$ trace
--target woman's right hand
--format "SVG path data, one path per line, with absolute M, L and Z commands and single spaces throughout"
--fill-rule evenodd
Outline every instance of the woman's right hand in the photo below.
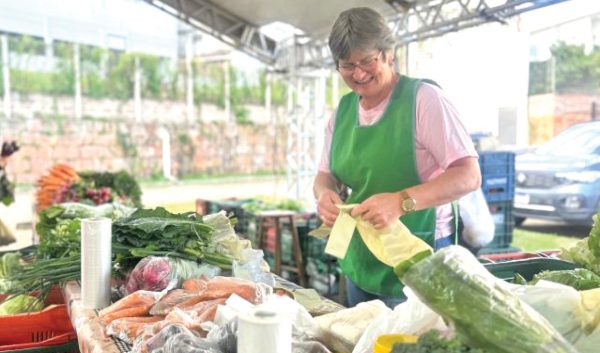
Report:
M 336 204 L 343 204 L 343 203 L 340 197 L 335 191 L 329 189 L 325 189 L 320 195 L 317 201 L 317 211 L 324 225 L 328 227 L 332 227 L 339 213 L 339 210 L 336 206 Z

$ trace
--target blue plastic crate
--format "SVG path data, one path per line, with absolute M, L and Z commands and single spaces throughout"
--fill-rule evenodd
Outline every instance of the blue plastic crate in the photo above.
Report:
M 512 201 L 503 201 L 501 202 L 492 202 L 488 203 L 491 215 L 494 220 L 495 226 L 495 232 L 493 240 L 485 247 L 490 248 L 502 248 L 509 247 L 513 239 L 513 232 L 515 224 L 513 213 L 512 214 L 513 208 Z
M 482 175 L 482 183 L 481 187 L 487 202 L 509 201 L 514 199 L 515 189 L 515 182 L 514 173 L 510 174 L 498 175 Z
M 479 162 L 482 178 L 482 190 L 487 201 L 489 202 L 508 201 L 514 199 L 515 179 L 515 156 L 514 152 L 497 152 L 481 152 L 479 156 Z

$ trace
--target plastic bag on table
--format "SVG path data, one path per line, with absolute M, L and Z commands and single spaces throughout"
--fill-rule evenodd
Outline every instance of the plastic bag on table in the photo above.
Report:
M 600 344 L 600 328 L 598 324 L 600 320 L 600 307 L 595 299 L 589 306 L 590 298 L 595 297 L 600 301 L 600 289 L 578 292 L 574 288 L 556 283 L 544 281 L 539 281 L 536 286 L 524 286 L 516 287 L 512 290 L 524 301 L 545 317 L 580 353 L 596 353 Z
M 223 353 L 215 342 L 200 338 L 190 333 L 182 332 L 184 333 L 179 333 L 172 336 L 166 341 L 165 345 L 161 348 L 163 353 Z
M 165 293 L 141 290 L 138 290 L 126 296 L 107 307 L 99 311 L 98 316 L 101 322 L 105 325 L 107 325 L 114 320 L 126 317 L 147 316 L 151 308 Z
M 498 353 L 576 353 L 577 351 L 545 318 L 511 291 L 511 285 L 497 278 L 484 268 L 468 250 L 459 246 L 449 246 L 424 259 L 412 259 L 411 263 L 401 264 L 395 268 L 396 273 L 405 285 L 409 286 L 422 301 L 446 320 L 465 344 L 471 347 L 488 349 Z
M 263 250 L 245 249 L 241 253 L 241 258 L 239 260 L 234 260 L 232 266 L 234 277 L 245 279 L 260 283 L 264 283 L 270 286 L 275 286 L 275 279 L 272 273 L 270 273 L 268 265 L 264 260 L 264 254 Z
M 372 322 L 383 315 L 386 315 L 392 311 L 380 300 L 371 300 L 373 301 L 363 302 L 354 307 L 338 311 L 334 313 L 323 315 L 315 318 L 324 335 L 324 341 L 328 347 L 330 347 L 336 351 L 350 352 L 357 343 L 365 330 Z
M 132 353 L 139 353 L 158 352 L 158 350 L 162 350 L 168 339 L 173 336 L 180 333 L 186 333 L 190 335 L 195 335 L 184 326 L 180 324 L 169 324 L 163 328 L 156 334 L 147 335 L 142 339 L 137 339 L 134 344 L 132 348 Z
M 220 269 L 214 265 L 206 264 L 199 264 L 196 262 L 178 258 L 148 256 L 140 260 L 128 276 L 125 289 L 128 294 L 140 289 L 144 290 L 159 291 L 174 288 L 179 286 L 184 279 L 199 277 L 203 274 L 207 276 L 214 276 L 220 274 Z
M 140 334 L 144 331 L 145 327 L 149 327 L 164 319 L 160 316 L 145 316 L 143 317 L 125 317 L 113 320 L 106 328 L 106 335 L 115 336 L 128 343 L 132 344 Z
M 405 287 L 404 292 L 407 298 L 406 301 L 398 305 L 390 312 L 381 316 L 369 324 L 364 332 L 356 344 L 352 353 L 369 353 L 373 352 L 375 341 L 379 336 L 387 334 L 410 334 L 419 336 L 433 329 L 440 331 L 444 331 L 448 329 L 442 318 L 419 300 L 409 287 Z
M 272 294 L 273 288 L 263 283 L 257 283 L 250 281 L 233 277 L 226 277 L 218 276 L 202 284 L 202 288 L 198 296 L 193 300 L 196 302 L 220 298 L 227 298 L 232 294 L 236 294 L 254 304 L 259 304 L 265 301 L 268 295 Z M 185 305 L 190 304 L 194 304 L 192 303 L 185 303 Z
M 490 213 L 489 208 L 481 188 L 480 188 L 458 199 L 460 214 L 464 227 L 462 234 L 462 238 L 468 245 L 476 248 L 480 248 L 488 244 L 493 240 L 495 232 L 495 223 Z

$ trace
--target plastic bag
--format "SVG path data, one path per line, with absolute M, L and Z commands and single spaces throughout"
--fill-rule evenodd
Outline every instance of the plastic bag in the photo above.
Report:
M 398 305 L 390 312 L 382 316 L 370 323 L 356 344 L 352 353 L 369 353 L 373 352 L 374 344 L 379 336 L 387 334 L 402 334 L 421 335 L 433 329 L 440 331 L 444 331 L 448 329 L 442 318 L 419 300 L 409 287 L 405 287 L 404 292 L 407 298 L 406 301 Z
M 424 303 L 450 323 L 461 340 L 470 347 L 488 349 L 498 353 L 576 353 L 577 351 L 545 318 L 511 291 L 511 285 L 495 277 L 467 250 L 459 246 L 450 246 L 440 250 L 432 255 L 409 266 L 398 266 L 395 270 L 402 282 L 411 288 Z
M 222 353 L 215 342 L 200 338 L 189 333 L 183 332 L 174 335 L 168 339 L 163 347 L 161 348 L 163 353 Z
M 600 289 L 579 292 L 569 286 L 540 280 L 536 286 L 528 286 L 516 287 L 513 291 L 524 301 L 530 305 L 541 314 L 581 353 L 597 353 L 600 346 L 600 328 L 596 321 L 600 320 L 600 314 L 597 304 L 590 306 L 585 304 L 587 296 L 594 291 L 600 297 Z
M 220 274 L 220 269 L 214 265 L 206 264 L 199 264 L 193 261 L 177 258 L 147 256 L 138 262 L 138 263 L 128 276 L 125 288 L 125 292 L 129 294 L 139 290 L 161 291 L 179 286 L 183 280 L 191 278 L 199 277 L 204 274 L 208 276 L 214 276 Z
M 477 189 L 459 199 L 460 216 L 462 220 L 464 227 L 462 238 L 468 245 L 478 248 L 485 246 L 493 240 L 495 232 L 495 225 L 494 220 L 491 215 L 483 193 L 481 189 Z
M 264 260 L 264 255 L 263 250 L 245 249 L 241 253 L 241 260 L 233 260 L 233 273 L 234 277 L 250 280 L 254 282 L 264 283 L 270 286 L 275 286 L 275 279 L 272 273 L 268 272 L 268 266 Z
M 315 320 L 323 332 L 325 344 L 336 351 L 348 352 L 351 351 L 358 341 L 369 324 L 383 315 L 387 314 L 392 311 L 380 300 L 373 300 L 366 302 L 360 303 L 355 307 L 342 310 L 337 312 L 316 317 Z

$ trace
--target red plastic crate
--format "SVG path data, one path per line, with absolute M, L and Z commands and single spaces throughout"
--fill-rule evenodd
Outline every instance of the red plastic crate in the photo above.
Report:
M 556 257 L 558 251 L 541 251 L 539 252 L 518 252 L 502 253 L 498 253 L 481 255 L 478 257 L 488 260 L 492 262 L 502 262 L 507 261 L 522 260 L 534 258 L 551 258 Z
M 72 324 L 65 304 L 60 305 L 52 305 L 39 312 L 6 316 L 0 316 L 0 325 L 3 329 L 0 330 L 0 351 L 8 351 L 38 347 L 48 347 L 61 345 L 78 339 Z

